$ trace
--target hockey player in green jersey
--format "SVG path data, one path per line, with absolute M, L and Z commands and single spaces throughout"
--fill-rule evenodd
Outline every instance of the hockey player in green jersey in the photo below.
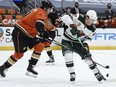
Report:
M 66 46 L 64 47 L 62 47 L 62 52 L 65 59 L 65 63 L 68 70 L 70 74 L 70 81 L 75 81 L 76 76 L 74 68 L 73 56 L 73 52 L 74 52 L 80 55 L 82 59 L 89 67 L 93 72 L 93 73 L 97 79 L 98 81 L 102 81 L 106 80 L 101 73 L 96 64 L 92 59 L 92 56 L 89 50 L 89 47 L 88 42 L 90 42 L 95 34 L 96 32 L 95 33 L 96 28 L 95 24 L 97 21 L 97 14 L 94 10 L 91 10 L 87 11 L 86 15 L 78 14 L 75 13 L 77 12 L 71 11 L 71 14 L 63 14 L 61 18 L 61 20 L 64 24 L 64 31 L 63 35 L 62 44 Z

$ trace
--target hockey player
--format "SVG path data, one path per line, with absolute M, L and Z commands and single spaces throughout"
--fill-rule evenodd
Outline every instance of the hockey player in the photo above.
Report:
M 55 62 L 53 53 L 52 52 L 51 46 L 50 46 L 52 42 L 55 38 L 56 34 L 55 35 L 56 27 L 57 27 L 56 20 L 58 19 L 57 10 L 55 9 L 53 9 L 53 12 L 48 15 L 49 19 L 48 18 L 48 22 L 46 22 L 45 30 L 46 28 L 49 32 L 50 38 L 51 38 L 50 42 L 45 42 L 45 45 L 44 43 L 46 51 L 48 56 L 49 56 L 49 60 L 45 62 L 48 63 L 54 63 Z
M 41 53 L 44 48 L 44 44 L 43 44 L 45 40 L 44 38 L 48 38 L 49 37 L 49 33 L 44 29 L 46 22 L 48 18 L 48 14 L 53 11 L 53 10 L 52 6 L 53 7 L 52 3 L 51 3 L 48 1 L 43 1 L 42 4 L 43 5 L 39 8 L 34 9 L 26 14 L 25 17 L 20 20 L 14 25 L 14 29 L 12 33 L 12 37 L 14 45 L 15 50 L 14 54 L 11 55 L 1 67 L 0 65 L 0 76 L 2 77 L 6 77 L 6 70 L 10 68 L 12 66 L 20 59 L 23 57 L 24 53 L 25 52 L 27 51 L 27 47 L 32 48 L 34 48 L 34 50 L 31 56 L 31 59 L 29 60 L 29 64 L 27 68 L 27 72 L 26 75 L 32 75 L 33 77 L 37 77 L 38 73 L 33 69 L 36 64 L 37 63 L 39 58 L 40 58 Z M 38 37 L 42 37 L 43 38 L 38 38 Z
M 64 14 L 61 18 L 61 20 L 64 24 L 64 32 L 62 42 L 62 44 L 66 47 L 62 47 L 62 51 L 63 55 L 65 58 L 65 63 L 68 70 L 70 74 L 70 81 L 75 81 L 76 75 L 74 70 L 73 53 L 74 52 L 80 55 L 84 61 L 89 67 L 93 72 L 98 81 L 106 80 L 101 73 L 98 68 L 96 64 L 92 59 L 92 56 L 89 50 L 89 47 L 88 42 L 90 42 L 95 34 L 95 30 L 96 30 L 95 24 L 97 21 L 97 14 L 94 10 L 91 10 L 87 11 L 87 12 L 85 16 L 80 14 L 76 14 L 76 12 L 75 11 L 71 11 L 71 14 Z
M 49 60 L 45 62 L 48 63 L 54 63 L 55 62 L 53 53 L 52 52 L 51 46 L 50 46 L 52 42 L 52 39 L 53 41 L 56 35 L 55 32 L 56 31 L 56 27 L 52 24 L 51 19 L 48 19 L 44 28 L 49 32 L 49 37 L 51 40 L 49 41 L 45 41 L 44 44 L 45 49 L 48 56 L 49 56 Z

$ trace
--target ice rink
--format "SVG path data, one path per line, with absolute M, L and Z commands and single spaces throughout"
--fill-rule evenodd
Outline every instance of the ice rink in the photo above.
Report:
M 70 83 L 69 79 L 69 74 L 66 67 L 65 66 L 64 57 L 62 56 L 62 52 L 59 50 L 55 50 L 57 51 L 53 51 L 53 53 L 55 57 L 55 63 L 53 64 L 46 64 L 45 61 L 48 60 L 48 57 L 45 51 L 43 51 L 40 59 L 35 68 L 36 71 L 38 71 L 38 76 L 37 78 L 33 78 L 25 75 L 26 69 L 28 65 L 28 58 L 29 60 L 32 52 L 33 51 L 30 51 L 26 52 L 23 58 L 21 59 L 13 66 L 8 70 L 6 78 L 0 78 L 0 87 L 116 87 L 116 50 L 91 50 L 93 60 L 105 66 L 108 65 L 111 67 L 108 69 L 103 68 L 99 66 L 98 66 L 101 71 L 108 81 L 101 83 L 97 81 L 93 74 L 93 73 L 84 62 L 78 55 L 74 53 L 75 70 L 76 74 L 76 80 L 75 84 Z M 13 52 L 14 51 L 0 51 L 0 65 L 2 65 Z M 109 77 L 106 77 L 107 72 L 108 74 L 109 72 Z

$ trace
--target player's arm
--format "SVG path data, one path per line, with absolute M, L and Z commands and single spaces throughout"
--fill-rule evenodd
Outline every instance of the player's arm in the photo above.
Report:
M 66 14 L 67 15 L 63 15 L 60 19 L 65 25 L 66 26 L 68 26 L 66 27 L 71 29 L 71 31 L 72 35 L 76 35 L 77 33 L 77 25 L 73 23 L 72 17 Z M 68 20 L 68 21 L 67 22 L 67 20 Z
M 45 22 L 41 20 L 37 20 L 35 24 L 36 28 L 39 33 L 39 35 L 43 37 L 44 38 L 48 38 L 49 37 L 49 33 L 44 29 Z
M 96 29 L 95 25 L 90 25 L 92 26 L 87 26 L 83 31 L 83 32 L 85 35 L 83 39 L 83 44 L 86 44 L 87 42 L 87 44 L 91 42 L 93 38 L 96 33 L 95 31 Z
M 69 15 L 63 15 L 60 19 L 63 23 L 69 27 L 70 27 L 70 24 L 73 24 L 73 21 Z M 68 21 L 67 22 L 67 20 L 68 20 Z
M 44 28 L 45 22 L 41 20 L 37 20 L 35 24 L 37 31 L 40 33 L 44 32 Z

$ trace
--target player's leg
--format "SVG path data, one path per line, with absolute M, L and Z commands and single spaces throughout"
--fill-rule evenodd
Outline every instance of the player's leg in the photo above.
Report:
M 62 44 L 64 45 L 68 47 L 68 48 L 63 48 L 62 46 L 62 51 L 63 55 L 65 58 L 65 63 L 67 68 L 70 75 L 70 81 L 75 81 L 76 73 L 75 75 L 74 65 L 73 58 L 73 54 L 72 50 L 68 49 L 69 48 L 71 48 L 71 43 L 67 41 L 64 41 L 63 39 Z
M 37 63 L 41 55 L 42 50 L 43 52 L 44 45 L 42 43 L 38 43 L 38 44 L 34 46 L 34 50 L 31 56 L 31 59 L 29 60 L 29 64 L 27 68 L 27 72 L 25 73 L 28 77 L 29 76 L 36 78 L 38 74 L 34 69 L 34 67 Z
M 16 53 L 16 52 L 8 58 L 9 59 L 5 61 L 7 62 L 3 62 L 5 63 L 1 66 L 0 67 L 0 76 L 2 77 L 6 77 L 6 72 L 8 69 L 9 68 L 15 64 L 21 57 L 22 59 L 23 53 Z
M 52 49 L 50 47 L 49 45 L 49 47 L 45 47 L 46 50 L 47 48 L 46 52 L 49 57 L 49 60 L 45 62 L 48 63 L 54 63 L 55 62 L 53 52 L 52 54 Z
M 93 72 L 98 81 L 106 80 L 101 73 L 96 64 L 92 59 L 90 55 L 88 54 L 84 56 L 83 59 L 84 61 L 89 67 Z
M 50 42 L 44 42 L 44 47 L 48 56 L 49 56 L 49 60 L 45 62 L 48 63 L 54 63 L 55 61 L 54 60 L 54 56 L 52 52 L 52 50 L 50 46 Z
M 73 53 L 70 51 L 68 51 L 64 53 L 65 61 L 65 63 L 69 73 L 70 73 L 70 81 L 75 81 L 75 75 L 74 66 L 73 57 Z
M 23 51 L 24 53 L 27 49 L 24 50 L 25 46 L 26 46 L 25 42 L 23 42 L 21 38 L 22 38 L 22 34 L 19 30 L 15 29 L 14 30 L 12 35 L 13 37 L 12 36 L 14 45 L 15 51 L 15 53 L 9 57 L 6 61 L 7 62 L 3 62 L 5 63 L 1 66 L 0 67 L 0 75 L 1 77 L 5 77 L 6 75 L 6 70 L 8 70 L 8 68 L 9 68 L 16 63 L 19 59 L 23 57 Z
M 92 61 L 90 50 L 89 52 L 89 47 L 87 43 L 84 44 L 85 48 L 85 49 L 82 48 L 83 51 L 81 53 L 82 58 L 84 61 L 89 67 L 93 72 L 98 81 L 106 80 L 101 73 L 96 64 L 93 60 Z

